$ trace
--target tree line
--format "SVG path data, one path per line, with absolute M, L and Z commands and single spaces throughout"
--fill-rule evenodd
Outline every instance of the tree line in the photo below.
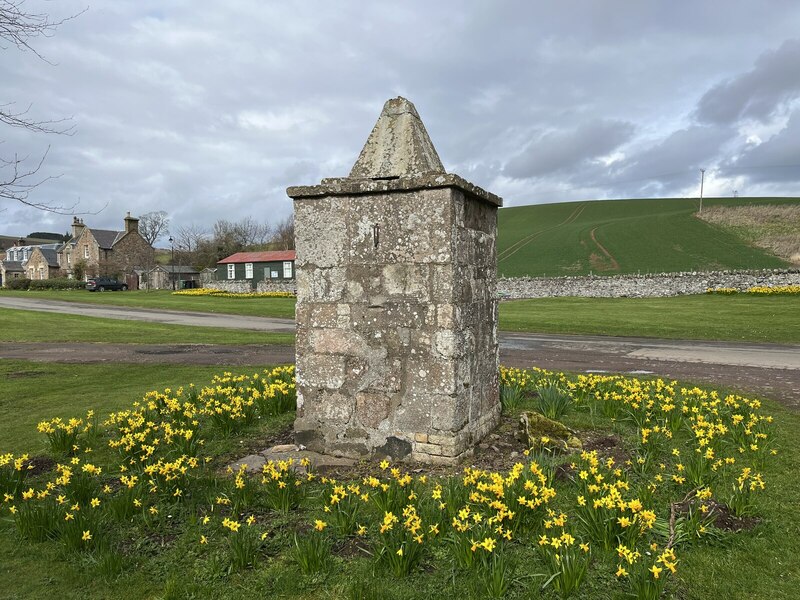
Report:
M 176 264 L 190 265 L 200 270 L 206 267 L 215 267 L 218 261 L 237 252 L 248 251 L 287 250 L 294 249 L 294 223 L 292 215 L 275 223 L 259 221 L 249 216 L 236 221 L 221 219 L 215 222 L 210 227 L 195 223 L 170 226 L 170 218 L 164 210 L 142 214 L 139 218 L 139 233 L 154 247 L 159 240 L 168 242 L 170 251 L 174 250 Z

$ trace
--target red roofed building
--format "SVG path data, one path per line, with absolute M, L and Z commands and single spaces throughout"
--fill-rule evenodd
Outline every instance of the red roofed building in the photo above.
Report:
M 295 264 L 296 254 L 294 250 L 283 251 L 239 252 L 219 261 L 217 265 L 217 280 L 239 280 L 252 281 L 253 288 L 258 281 L 269 281 L 282 282 L 295 279 Z

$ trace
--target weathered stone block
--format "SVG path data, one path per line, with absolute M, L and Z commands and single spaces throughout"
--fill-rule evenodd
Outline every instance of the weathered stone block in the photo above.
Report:
M 297 386 L 301 388 L 322 388 L 337 389 L 342 387 L 345 381 L 345 358 L 341 356 L 310 353 L 296 356 L 296 376 Z M 307 402 L 309 394 L 304 393 L 304 398 Z
M 386 393 L 376 392 L 358 392 L 356 395 L 356 417 L 359 423 L 366 427 L 376 429 L 383 420 L 389 416 L 391 404 L 391 398 Z
M 414 453 L 422 453 L 432 455 L 442 455 L 442 447 L 436 444 L 422 443 L 418 442 L 414 444 Z

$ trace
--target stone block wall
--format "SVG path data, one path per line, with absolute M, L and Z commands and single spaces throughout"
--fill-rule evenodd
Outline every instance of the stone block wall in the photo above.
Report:
M 586 276 L 576 276 L 545 278 L 504 278 L 498 280 L 497 291 L 502 298 L 513 299 L 555 297 L 664 297 L 705 293 L 708 288 L 735 288 L 742 291 L 755 286 L 775 286 L 800 285 L 800 269 L 777 269 L 773 270 L 685 272 L 648 274 L 644 275 Z
M 296 293 L 296 285 L 294 281 L 284 282 L 275 282 L 268 280 L 257 281 L 256 288 L 256 292 L 286 292 L 294 294 Z
M 470 451 L 473 445 L 495 425 L 500 413 L 497 376 L 497 316 L 495 261 L 496 207 L 458 188 L 394 190 L 390 193 L 348 194 L 294 198 L 297 256 L 297 368 L 298 414 L 295 426 L 297 442 L 313 450 L 353 457 L 375 454 L 433 462 L 453 462 Z
M 250 280 L 217 280 L 215 281 L 210 281 L 204 284 L 204 287 L 212 289 L 218 289 L 233 293 L 248 293 L 252 291 L 252 286 Z
M 203 283 L 203 287 L 214 289 L 219 289 L 233 293 L 249 293 L 253 291 L 251 280 L 214 280 Z M 296 293 L 296 284 L 294 281 L 278 283 L 267 280 L 257 281 L 255 291 L 260 292 L 283 292 Z

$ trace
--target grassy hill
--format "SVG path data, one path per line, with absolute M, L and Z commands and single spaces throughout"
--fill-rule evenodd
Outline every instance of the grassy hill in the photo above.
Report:
M 709 223 L 697 218 L 698 199 L 640 199 L 576 202 L 512 207 L 499 210 L 498 245 L 498 275 L 503 276 L 544 276 L 661 272 L 701 270 L 774 268 L 790 266 L 787 261 L 756 247 L 729 228 Z M 723 206 L 800 204 L 800 198 L 705 198 L 703 207 Z

